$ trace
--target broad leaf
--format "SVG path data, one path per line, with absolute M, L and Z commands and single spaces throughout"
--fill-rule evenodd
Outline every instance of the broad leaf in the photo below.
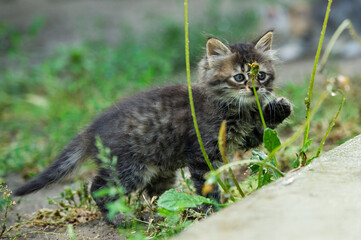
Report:
M 252 153 L 251 159 L 253 160 L 257 160 L 262 161 L 266 159 L 267 157 L 267 156 L 263 151 L 256 149 L 255 148 L 252 152 Z M 253 174 L 259 171 L 259 167 L 261 167 L 257 164 L 251 164 L 250 167 L 251 173 Z
M 255 148 L 252 152 L 252 156 L 251 159 L 257 160 L 261 160 L 261 161 L 266 159 L 268 157 L 267 154 L 266 155 L 263 151 L 256 149 Z
M 160 196 L 158 202 L 158 207 L 163 208 L 169 211 L 179 211 L 183 210 L 187 208 L 193 208 L 199 206 L 203 204 L 208 204 L 213 205 L 214 203 L 209 199 L 198 195 L 194 196 L 183 192 L 178 192 L 174 189 L 170 189 Z
M 269 153 L 273 152 L 275 149 L 281 145 L 281 143 L 278 137 L 277 132 L 278 131 L 268 128 L 264 131 L 263 139 L 265 148 L 267 149 Z M 277 166 L 275 157 L 272 157 L 270 160 L 271 164 L 275 166 Z M 277 173 L 275 171 L 271 170 L 270 171 L 271 171 L 277 180 L 279 177 Z
M 268 150 L 269 154 L 270 153 L 279 146 L 281 145 L 281 143 L 278 137 L 277 132 L 278 131 L 268 128 L 264 131 L 263 140 L 265 148 Z
M 113 219 L 118 213 L 131 213 L 132 209 L 128 206 L 127 205 L 124 199 L 117 199 L 116 201 L 108 203 L 106 205 L 107 210 L 109 211 L 107 216 L 109 219 Z
M 309 139 L 304 145 L 301 150 L 300 152 L 305 152 L 309 149 L 308 148 L 312 142 L 313 140 L 314 139 Z

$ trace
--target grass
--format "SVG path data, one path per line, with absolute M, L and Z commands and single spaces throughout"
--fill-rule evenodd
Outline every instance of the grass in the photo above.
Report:
M 0 178 L 14 172 L 21 173 L 24 178 L 28 178 L 40 171 L 54 159 L 64 145 L 99 113 L 118 99 L 146 88 L 176 82 L 185 82 L 184 78 L 176 80 L 174 76 L 183 76 L 184 66 L 184 48 L 183 27 L 171 21 L 165 22 L 161 31 L 156 33 L 146 33 L 147 39 L 154 39 L 150 42 L 128 36 L 118 46 L 108 46 L 98 42 L 90 42 L 74 46 L 59 48 L 55 54 L 39 63 L 30 65 L 27 56 L 23 54 L 20 46 L 22 39 L 36 33 L 42 23 L 40 19 L 27 33 L 21 33 L 10 26 L 0 25 L 0 34 L 8 36 L 10 43 L 6 49 L 2 49 L 17 67 L 1 70 L 0 79 L 0 96 Z M 345 93 L 347 99 L 341 114 L 325 143 L 325 149 L 333 147 L 356 135 L 361 129 L 359 98 L 361 76 L 348 76 L 352 85 L 351 90 Z M 217 11 L 220 1 L 213 0 L 208 14 L 213 18 L 206 20 L 214 22 L 207 31 L 233 41 L 235 37 L 244 36 L 252 32 L 256 25 L 257 19 L 251 10 L 230 20 L 225 20 Z M 163 211 L 168 220 L 158 221 L 154 218 L 142 222 L 140 230 L 152 238 L 169 237 L 194 221 L 206 217 L 190 209 L 179 209 L 173 212 Z M 278 170 L 270 163 L 264 163 L 265 159 L 260 152 L 254 152 L 250 168 L 243 172 L 238 169 L 233 175 L 232 179 L 246 174 L 248 181 L 243 181 L 237 188 L 225 180 L 226 187 L 230 188 L 231 195 L 238 199 L 242 194 L 248 194 L 262 184 L 269 182 L 272 175 L 262 168 L 267 165 L 271 170 Z M 303 124 L 305 115 L 303 98 L 307 95 L 308 83 L 300 86 L 288 83 L 278 91 L 277 95 L 284 96 L 292 101 L 295 110 L 293 115 L 279 131 L 280 139 L 286 139 Z M 340 100 L 337 96 L 326 99 L 312 121 L 309 135 L 313 137 L 313 142 L 308 148 L 307 155 L 314 156 L 330 122 L 338 110 Z M 298 157 L 302 141 L 281 150 L 278 156 L 281 171 L 286 171 L 292 168 Z M 190 31 L 190 62 L 195 63 L 206 38 L 198 33 L 204 28 L 203 23 L 197 23 Z M 64 201 L 62 210 L 67 211 L 74 209 L 94 206 L 93 202 L 83 206 L 72 200 L 72 191 L 66 188 L 63 197 Z M 133 198 L 133 202 L 138 202 L 137 209 L 132 208 L 132 212 L 143 211 L 157 212 L 152 201 Z M 333 78 L 326 75 L 322 83 L 314 86 L 313 97 L 316 100 L 327 85 L 326 78 Z M 181 189 L 189 193 L 190 180 L 184 177 Z M 68 230 L 70 239 L 77 238 L 71 224 Z M 232 26 L 237 26 L 246 20 L 249 24 L 235 31 Z M 231 168 L 227 165 L 216 172 L 217 176 Z M 76 193 L 86 199 L 89 199 L 84 190 Z M 132 231 L 138 232 L 133 229 L 122 232 L 132 238 Z M 67 224 L 67 220 L 59 219 L 62 223 Z M 253 163 L 263 166 L 257 168 Z M 229 29 L 233 31 L 230 36 Z M 239 160 L 239 156 L 234 159 Z

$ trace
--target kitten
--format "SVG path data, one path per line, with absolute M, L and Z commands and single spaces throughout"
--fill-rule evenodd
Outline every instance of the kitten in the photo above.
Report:
M 116 170 L 117 178 L 127 193 L 138 190 L 144 190 L 151 196 L 160 194 L 172 187 L 175 181 L 177 169 L 188 166 L 197 192 L 201 194 L 202 187 L 205 181 L 204 176 L 209 170 L 201 152 L 194 128 L 190 109 L 187 85 L 173 85 L 142 92 L 135 96 L 117 102 L 97 118 L 83 131 L 78 134 L 62 151 L 52 164 L 41 173 L 15 191 L 15 195 L 20 196 L 31 193 L 59 180 L 88 158 L 94 158 L 99 165 L 98 175 L 92 181 L 91 192 L 104 188 L 115 182 L 110 169 L 105 168 L 97 158 L 98 150 L 95 144 L 95 137 L 99 136 L 105 147 L 110 148 L 112 156 L 117 156 Z M 274 58 L 274 52 L 271 48 L 273 33 L 269 31 L 258 40 L 252 43 L 239 43 L 227 46 L 214 37 L 207 40 L 206 47 L 206 54 L 199 64 L 199 82 L 192 86 L 193 95 L 200 132 L 207 152 L 214 168 L 222 164 L 217 142 L 219 129 L 223 120 L 227 120 L 227 141 L 230 151 L 245 150 L 256 147 L 262 143 L 263 130 L 253 92 L 248 63 L 257 62 L 261 65 L 255 85 L 261 102 L 266 124 L 273 129 L 292 113 L 292 106 L 286 98 L 271 99 L 275 74 L 272 65 Z M 108 197 L 94 199 L 105 217 L 107 213 L 106 204 L 115 199 Z M 219 201 L 220 193 L 217 187 L 209 196 Z M 118 225 L 120 219 L 113 219 L 110 223 Z

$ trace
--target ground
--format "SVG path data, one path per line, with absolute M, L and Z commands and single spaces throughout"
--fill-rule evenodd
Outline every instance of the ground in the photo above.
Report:
M 63 188 L 71 183 L 64 182 L 66 183 L 55 184 L 49 188 L 43 189 L 37 192 L 22 198 L 20 203 L 18 204 L 12 209 L 7 226 L 11 226 L 16 223 L 17 215 L 22 216 L 21 221 L 25 221 L 35 214 L 36 211 L 42 209 L 54 209 L 57 207 L 48 204 L 48 198 L 58 197 L 60 193 L 65 189 Z M 116 229 L 108 225 L 100 215 L 94 220 L 88 221 L 84 223 L 75 224 L 74 228 L 77 235 L 78 239 L 122 239 Z M 69 239 L 67 232 L 67 226 L 64 224 L 61 225 L 51 226 L 42 227 L 44 226 L 34 226 L 21 228 L 19 232 L 23 234 L 29 233 L 26 235 L 27 239 Z M 7 181 L 10 189 L 14 189 L 23 183 L 22 177 L 18 174 L 13 174 L 7 177 Z M 20 198 L 15 198 L 13 199 L 17 200 Z

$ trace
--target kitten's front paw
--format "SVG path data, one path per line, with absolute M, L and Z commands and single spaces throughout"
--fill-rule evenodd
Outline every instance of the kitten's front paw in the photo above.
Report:
M 289 100 L 283 97 L 276 99 L 276 103 L 275 105 L 278 109 L 276 111 L 278 110 L 279 116 L 280 118 L 281 116 L 282 122 L 285 118 L 289 117 L 292 112 L 293 108 L 292 105 Z
M 268 103 L 265 107 L 263 111 L 264 113 L 264 117 L 266 122 L 269 127 L 274 128 L 290 115 L 292 112 L 292 105 L 289 100 L 283 97 L 282 97 L 275 99 Z

